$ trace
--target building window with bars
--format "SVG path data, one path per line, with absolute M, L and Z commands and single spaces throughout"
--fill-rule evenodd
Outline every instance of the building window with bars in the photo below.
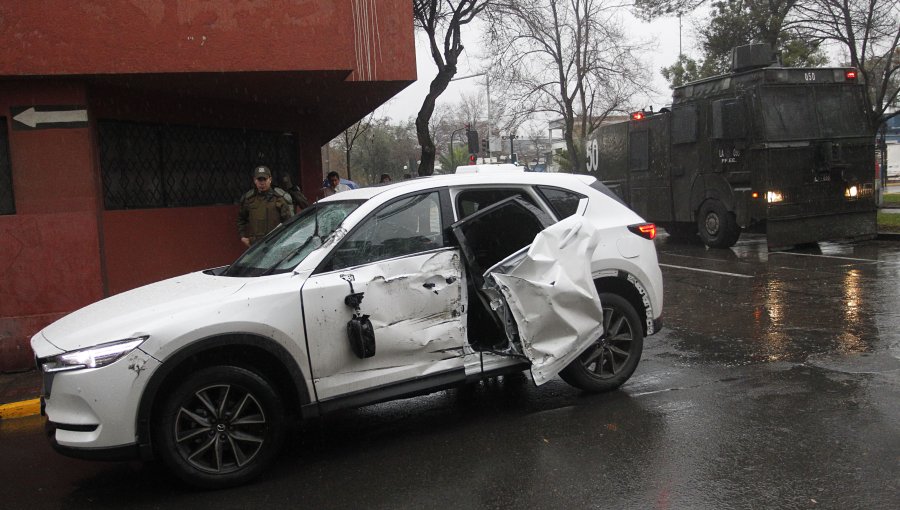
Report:
M 110 210 L 171 207 L 185 207 L 237 203 L 242 195 L 252 187 L 251 172 L 254 167 L 263 164 L 270 167 L 276 179 L 285 174 L 293 176 L 297 173 L 298 161 L 296 138 L 293 133 L 252 130 L 152 124 L 102 120 L 98 122 L 101 167 L 105 209 Z

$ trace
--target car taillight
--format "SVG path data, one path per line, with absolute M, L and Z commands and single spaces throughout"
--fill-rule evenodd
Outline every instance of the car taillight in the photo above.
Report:
M 631 225 L 627 228 L 635 234 L 649 240 L 653 240 L 656 237 L 657 229 L 656 225 L 652 223 L 645 223 L 641 224 Z

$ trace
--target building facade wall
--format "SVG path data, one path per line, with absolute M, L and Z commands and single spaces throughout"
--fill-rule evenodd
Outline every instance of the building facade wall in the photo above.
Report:
M 415 68 L 407 65 L 415 47 L 397 42 L 411 42 L 412 9 L 410 0 L 264 0 L 249 2 L 236 2 L 232 0 L 138 0 L 127 2 L 98 2 L 94 0 L 43 0 L 0 3 L 0 37 L 6 44 L 0 55 L 0 75 L 67 75 L 200 72 L 280 71 L 301 69 L 354 70 L 364 80 L 415 80 Z
M 0 215 L 0 371 L 22 370 L 34 365 L 28 341 L 35 332 L 65 314 L 104 297 L 171 276 L 228 263 L 243 251 L 236 230 L 237 203 L 198 206 L 106 210 L 98 122 L 111 121 L 291 132 L 297 151 L 297 166 L 289 172 L 312 199 L 322 183 L 320 147 L 415 79 L 415 59 L 410 0 L 265 0 L 256 2 L 165 0 L 137 0 L 129 2 L 98 2 L 91 0 L 44 0 L 0 3 L 0 115 L 7 124 L 15 213 Z M 11 119 L 20 109 L 34 106 L 85 108 L 88 120 L 84 125 L 24 130 Z M 252 186 L 248 167 L 247 190 Z
M 21 130 L 13 128 L 7 113 L 3 118 L 9 127 L 9 141 L 16 214 L 0 216 L 0 367 L 10 370 L 33 366 L 32 352 L 21 339 L 29 337 L 42 327 L 70 311 L 103 297 L 100 261 L 98 256 L 99 238 L 97 210 L 98 194 L 91 130 L 87 127 L 61 129 Z M 25 80 L 14 83 L 0 83 L 0 111 L 8 113 L 13 106 L 41 104 L 86 105 L 86 90 L 81 83 L 66 81 L 48 82 Z

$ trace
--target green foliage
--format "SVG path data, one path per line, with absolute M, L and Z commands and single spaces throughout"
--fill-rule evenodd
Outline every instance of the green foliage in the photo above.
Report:
M 468 153 L 465 147 L 454 147 L 452 153 L 447 154 L 443 154 L 438 158 L 442 168 L 441 174 L 446 174 L 454 173 L 456 168 L 459 166 L 466 165 L 468 161 Z
M 660 70 L 673 87 L 698 79 L 727 73 L 730 69 L 732 48 L 754 42 L 763 42 L 780 51 L 783 64 L 787 66 L 822 66 L 828 59 L 819 46 L 819 42 L 801 32 L 784 28 L 785 19 L 798 0 L 773 0 L 766 2 L 749 2 L 742 0 L 721 0 L 713 3 L 708 24 L 698 30 L 697 36 L 703 57 L 696 60 L 682 56 L 673 65 Z
M 695 60 L 682 54 L 677 61 L 673 65 L 661 69 L 661 73 L 666 80 L 669 81 L 671 88 L 677 87 L 687 83 L 718 74 L 712 69 L 705 66 L 706 60 L 699 63 Z
M 561 151 L 553 155 L 553 161 L 559 167 L 559 171 L 565 173 L 574 173 L 572 158 L 569 157 L 569 151 L 566 149 L 562 149 Z M 574 138 L 575 150 L 579 151 L 583 155 L 585 150 L 585 145 L 584 141 L 578 138 Z M 586 171 L 583 167 L 580 172 L 584 172 Z
M 879 231 L 896 232 L 900 232 L 900 213 L 887 212 L 879 211 L 877 214 L 877 228 Z
M 572 173 L 572 164 L 569 158 L 567 149 L 563 149 L 553 155 L 553 160 L 555 164 L 559 167 L 560 172 L 568 173 Z

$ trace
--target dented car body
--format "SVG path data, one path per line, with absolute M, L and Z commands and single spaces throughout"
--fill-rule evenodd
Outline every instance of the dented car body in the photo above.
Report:
M 113 296 L 67 316 L 39 332 L 31 341 L 45 380 L 43 400 L 54 447 L 64 454 L 86 458 L 160 458 L 181 478 L 200 487 L 221 487 L 247 482 L 273 461 L 290 420 L 435 390 L 527 369 L 538 386 L 557 376 L 586 391 L 608 391 L 625 383 L 637 366 L 644 338 L 661 326 L 662 282 L 652 238 L 655 231 L 592 177 L 556 174 L 501 174 L 440 176 L 345 192 L 324 199 L 269 234 L 230 266 L 189 274 Z

